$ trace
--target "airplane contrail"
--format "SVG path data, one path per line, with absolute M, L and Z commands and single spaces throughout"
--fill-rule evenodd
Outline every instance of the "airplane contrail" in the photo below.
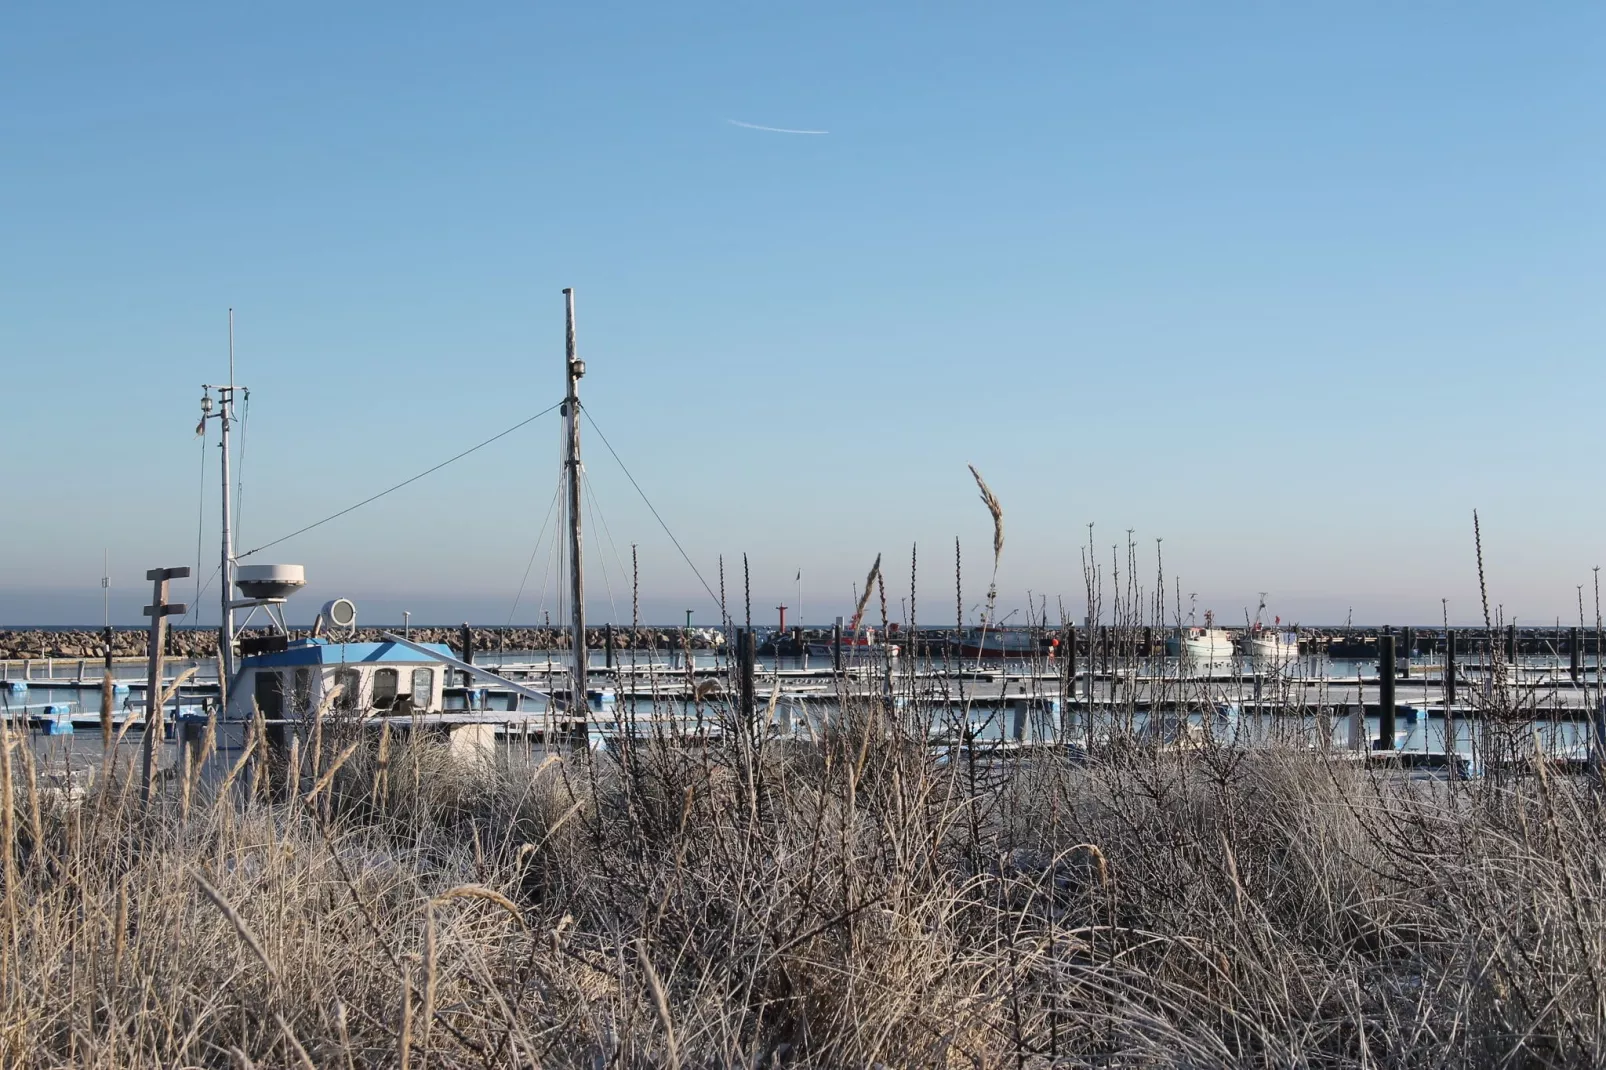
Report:
M 826 130 L 791 129 L 754 124 L 732 119 L 726 119 L 729 124 L 744 128 L 768 132 L 799 135 L 824 135 L 830 132 Z

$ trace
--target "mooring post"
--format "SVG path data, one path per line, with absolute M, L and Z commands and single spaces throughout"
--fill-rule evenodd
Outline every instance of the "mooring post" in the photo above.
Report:
M 1087 637 L 1086 666 L 1082 673 L 1084 698 L 1091 708 L 1093 694 L 1094 672 L 1096 666 L 1095 633 L 1091 612 L 1085 619 L 1084 629 Z
M 843 667 L 842 660 L 843 655 L 842 648 L 842 640 L 843 626 L 842 617 L 837 617 L 833 625 L 832 635 L 833 667 L 834 671 L 840 673 Z
M 461 660 L 468 664 L 473 664 L 473 634 L 469 624 L 465 622 L 460 626 L 459 639 L 459 644 L 461 655 Z M 471 675 L 464 671 L 462 683 L 465 688 L 471 686 Z
M 1569 650 L 1569 674 L 1575 684 L 1579 682 L 1582 670 L 1581 631 L 1579 627 L 1574 626 L 1569 628 L 1568 646 Z
M 1100 627 L 1100 659 L 1101 669 L 1105 676 L 1109 674 L 1111 667 L 1111 651 L 1110 628 L 1107 624 Z
M 188 566 L 148 570 L 146 578 L 153 582 L 153 603 L 144 608 L 144 614 L 151 618 L 148 652 L 146 710 L 143 740 L 142 785 L 142 801 L 148 805 L 152 799 L 155 777 L 159 763 L 159 747 L 164 733 L 163 718 L 164 661 L 167 632 L 167 615 L 186 613 L 188 607 L 184 604 L 167 602 L 169 580 L 186 578 L 191 574 Z
M 1454 629 L 1447 629 L 1445 634 L 1444 651 L 1443 699 L 1447 709 L 1446 714 L 1448 718 L 1448 707 L 1455 703 L 1457 690 L 1456 668 L 1457 646 L 1457 634 Z
M 750 732 L 754 727 L 756 706 L 755 691 L 756 638 L 753 632 L 747 629 L 739 629 L 737 634 L 738 640 L 740 684 L 740 699 L 743 722 Z
M 1374 749 L 1393 751 L 1396 743 L 1395 670 L 1396 653 L 1395 640 L 1392 627 L 1386 625 L 1379 639 L 1379 736 Z
M 1592 711 L 1593 732 L 1592 745 L 1590 749 L 1590 764 L 1597 779 L 1606 777 L 1606 698 L 1601 698 Z
M 1457 688 L 1456 673 L 1457 636 L 1453 629 L 1446 629 L 1444 645 L 1443 695 L 1444 711 L 1443 747 L 1446 757 L 1446 769 L 1450 778 L 1454 779 L 1459 775 L 1458 756 L 1458 731 L 1454 708 Z
M 611 671 L 614 667 L 614 631 L 613 626 L 611 622 L 604 624 L 605 668 Z
M 1411 626 L 1403 626 L 1402 634 L 1403 658 L 1399 665 L 1399 679 L 1409 679 L 1411 659 L 1415 652 L 1415 629 Z
M 103 750 L 109 753 L 113 733 L 114 697 L 114 675 L 113 630 L 109 625 L 104 628 L 104 669 L 101 692 L 102 706 L 100 718 L 101 725 Z
M 1063 645 L 1065 653 L 1064 667 L 1065 677 L 1065 684 L 1062 690 L 1064 700 L 1069 702 L 1074 696 L 1077 667 L 1077 655 L 1076 651 L 1077 631 L 1074 624 L 1067 622 L 1064 629 L 1064 636 Z
M 1507 625 L 1505 641 L 1505 651 L 1507 662 L 1514 664 L 1517 653 L 1517 630 L 1515 624 Z

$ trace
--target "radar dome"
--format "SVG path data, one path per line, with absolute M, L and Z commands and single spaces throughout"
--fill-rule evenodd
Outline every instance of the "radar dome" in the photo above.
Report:
M 235 585 L 245 597 L 255 599 L 284 599 L 306 585 L 304 567 L 300 565 L 273 564 L 239 566 L 236 571 Z

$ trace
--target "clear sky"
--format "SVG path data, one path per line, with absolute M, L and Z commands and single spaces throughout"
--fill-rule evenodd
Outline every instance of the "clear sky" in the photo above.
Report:
M 887 554 L 893 612 L 907 595 L 910 546 L 920 550 L 920 621 L 953 619 L 953 539 L 964 541 L 967 608 L 981 600 L 990 566 L 990 524 L 964 465 L 974 461 L 1003 502 L 1008 536 L 998 580 L 1006 607 L 1043 593 L 1080 615 L 1088 522 L 1103 557 L 1133 529 L 1150 586 L 1156 537 L 1183 591 L 1231 621 L 1263 591 L 1286 620 L 1430 620 L 1479 616 L 1470 514 L 1481 510 L 1492 599 L 1520 620 L 1569 619 L 1603 557 L 1599 468 L 1606 269 L 1606 6 L 1578 3 L 506 4 L 91 5 L 63 2 L 0 9 L 0 443 L 8 470 L 0 551 L 0 623 L 98 621 L 102 548 L 110 547 L 117 618 L 137 621 L 146 567 L 195 563 L 200 484 L 199 385 L 226 376 L 226 308 L 236 308 L 239 380 L 251 387 L 241 548 L 257 545 L 419 471 L 553 403 L 562 394 L 562 286 L 576 287 L 588 409 L 712 585 L 723 552 L 733 605 L 749 554 L 757 618 L 768 623 L 801 568 L 808 619 L 843 613 L 876 552 Z M 553 492 L 558 425 L 550 416 L 438 474 L 269 553 L 309 568 L 301 618 L 332 594 L 354 594 L 372 619 L 506 620 Z M 628 544 L 640 544 L 644 616 L 713 622 L 718 612 L 593 434 L 587 468 L 613 543 L 594 546 L 594 615 L 629 619 Z M 205 489 L 205 571 L 216 560 L 215 487 Z M 515 619 L 538 619 L 541 552 Z

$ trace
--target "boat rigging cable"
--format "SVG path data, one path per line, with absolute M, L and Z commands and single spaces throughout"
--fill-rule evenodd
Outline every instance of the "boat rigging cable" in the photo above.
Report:
M 417 481 L 503 438 L 545 415 L 558 409 L 563 402 L 558 402 L 456 455 L 430 468 L 348 507 L 281 537 L 236 556 L 236 561 L 248 557 L 300 535 L 384 497 Z
M 195 577 L 195 595 L 194 600 L 180 621 L 186 620 L 193 614 L 198 625 L 200 600 L 202 589 L 203 545 L 206 476 L 207 425 L 204 418 L 197 426 L 197 436 L 200 440 L 200 487 L 198 496 L 197 543 Z
M 235 473 L 236 479 L 233 526 L 234 538 L 239 540 L 241 528 L 240 522 L 243 508 L 244 482 L 243 477 L 250 409 L 250 390 L 246 387 L 240 387 L 243 397 L 243 411 L 240 423 L 239 443 Z
M 544 541 L 547 528 L 554 514 L 562 488 L 561 480 L 555 489 L 545 518 L 538 534 L 507 619 L 506 625 L 510 627 L 527 585 L 534 561 Z M 544 599 L 545 581 L 543 580 L 543 597 Z
M 600 528 L 612 548 L 613 540 L 605 522 L 601 515 L 601 509 L 587 474 L 582 470 L 581 474 L 585 497 L 585 503 L 588 516 L 593 529 Z M 602 574 L 609 601 L 612 614 L 611 620 L 617 622 L 619 618 L 618 609 L 611 584 L 608 562 L 606 556 L 599 554 Z M 614 546 L 614 557 L 618 560 L 617 550 Z
M 588 409 L 581 407 L 581 413 L 596 432 L 602 441 L 673 544 L 716 605 L 723 605 L 719 599 L 693 563 L 673 533 L 664 521 L 595 421 L 590 415 Z

